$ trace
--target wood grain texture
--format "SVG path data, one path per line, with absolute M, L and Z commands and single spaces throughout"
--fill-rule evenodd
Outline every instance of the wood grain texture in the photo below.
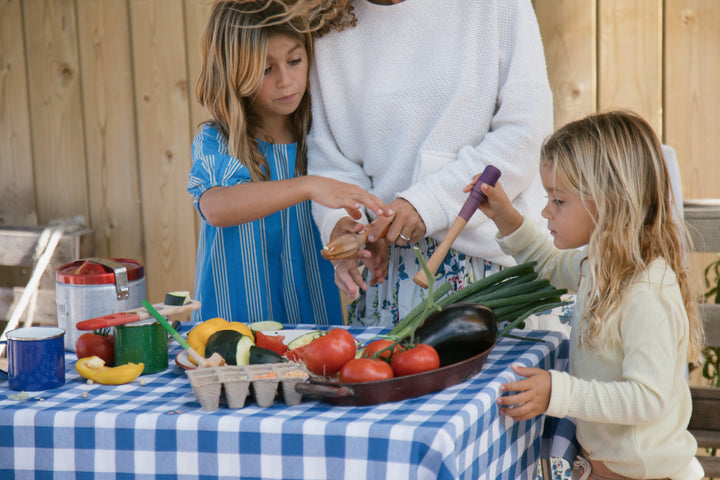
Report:
M 142 205 L 144 223 L 145 263 L 147 270 L 147 298 L 152 301 L 161 298 L 170 290 L 193 290 L 196 250 L 191 197 L 186 191 L 190 152 L 190 122 L 183 3 L 171 0 L 131 0 L 130 5 L 136 93 L 137 125 L 140 162 Z
M 87 220 L 89 211 L 87 188 L 87 178 L 79 63 L 74 2 L 70 0 L 30 0 L 24 2 L 24 25 L 27 47 L 32 139 L 33 145 L 36 202 L 38 223 L 45 224 L 54 219 L 83 215 Z
M 186 35 L 189 81 L 189 91 L 191 111 L 191 133 L 194 137 L 198 130 L 198 127 L 201 123 L 210 119 L 210 115 L 199 103 L 195 97 L 194 90 L 201 66 L 201 50 L 200 46 L 201 36 L 209 16 L 211 4 L 208 0 L 185 0 L 186 22 Z
M 665 105 L 664 110 L 666 130 L 664 141 L 674 147 L 677 152 L 683 183 L 684 198 L 720 198 L 718 183 L 720 176 L 720 41 L 720 2 L 713 0 L 667 0 L 665 20 Z
M 596 81 L 597 50 L 596 45 L 597 29 L 596 0 L 579 2 L 572 0 L 535 0 L 534 5 L 541 31 L 548 70 L 548 75 L 553 93 L 554 115 L 554 127 L 558 128 L 569 122 L 583 117 L 596 111 L 597 86 Z
M 191 138 L 195 136 L 199 130 L 199 125 L 211 118 L 209 113 L 197 100 L 195 96 L 195 85 L 201 69 L 201 50 L 200 46 L 201 36 L 209 16 L 212 3 L 207 0 L 185 0 L 186 41 L 189 85 L 190 115 Z M 201 223 L 200 216 L 193 208 L 195 231 L 197 240 Z M 189 157 L 187 165 L 191 166 L 192 161 Z
M 129 29 L 129 13 L 127 2 L 89 0 L 77 0 L 79 41 L 81 58 L 85 128 L 88 163 L 87 167 L 91 225 L 95 232 L 96 256 L 139 259 L 144 258 L 143 232 L 135 123 L 132 53 Z
M 33 181 L 32 146 L 31 142 L 25 53 L 21 6 L 18 1 L 0 0 L 0 225 L 37 225 L 37 220 Z
M 599 111 L 620 108 L 633 110 L 647 120 L 662 139 L 662 2 L 656 1 L 629 2 L 625 0 L 599 0 L 599 36 L 598 105 Z

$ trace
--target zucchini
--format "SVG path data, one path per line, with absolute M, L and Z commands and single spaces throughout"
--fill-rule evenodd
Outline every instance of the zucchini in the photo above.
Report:
M 304 334 L 294 339 L 288 343 L 288 350 L 304 346 L 323 335 L 323 332 L 319 330 L 314 330 Z
M 282 330 L 284 327 L 282 323 L 276 321 L 272 321 L 268 320 L 269 321 L 260 321 L 248 323 L 248 327 L 254 331 L 262 331 L 260 332 L 271 331 Z
M 238 365 L 238 358 L 247 365 L 249 357 L 249 347 L 255 344 L 252 338 L 235 330 L 219 330 L 210 335 L 205 346 L 204 357 L 208 358 L 214 353 L 221 355 L 229 365 Z M 243 349 L 239 349 L 242 343 Z
M 249 355 L 248 360 L 250 365 L 258 364 L 279 363 L 283 363 L 289 361 L 274 351 L 253 345 L 249 349 Z
M 245 335 L 244 335 L 237 341 L 236 348 L 236 365 L 246 365 L 250 364 L 251 352 L 254 347 L 254 344 L 251 338 Z
M 181 306 L 187 304 L 190 300 L 190 293 L 187 291 L 177 291 L 173 292 L 166 293 L 164 304 L 172 306 Z

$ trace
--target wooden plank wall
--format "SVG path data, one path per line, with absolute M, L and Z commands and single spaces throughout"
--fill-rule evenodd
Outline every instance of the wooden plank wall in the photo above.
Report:
M 208 0 L 0 0 L 0 225 L 44 225 L 55 219 L 83 215 L 95 232 L 98 256 L 134 258 L 145 261 L 149 299 L 156 301 L 169 290 L 192 289 L 198 220 L 185 189 L 190 163 L 190 145 L 199 122 L 207 117 L 194 100 L 193 87 L 199 68 L 199 38 L 208 10 Z M 720 91 L 717 80 L 720 75 L 720 4 L 717 0 L 534 0 L 546 51 L 549 77 L 554 91 L 555 126 L 595 111 L 621 107 L 636 110 L 648 119 L 664 141 L 676 147 L 681 166 L 685 199 L 720 197 L 716 184 L 720 176 Z

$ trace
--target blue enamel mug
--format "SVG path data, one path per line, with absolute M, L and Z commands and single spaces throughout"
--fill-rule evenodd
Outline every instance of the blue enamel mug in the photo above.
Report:
M 36 391 L 54 388 L 64 385 L 65 381 L 65 368 L 64 341 L 65 330 L 57 327 L 39 326 L 14 329 L 6 334 L 7 339 L 0 343 L 7 343 L 7 353 L 8 367 L 7 371 L 0 370 L 0 374 L 7 375 L 10 389 L 20 391 Z

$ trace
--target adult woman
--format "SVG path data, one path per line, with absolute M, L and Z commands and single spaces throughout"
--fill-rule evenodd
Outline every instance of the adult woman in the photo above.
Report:
M 437 2 L 433 0 L 415 0 L 404 2 L 356 0 L 352 4 L 358 21 L 355 27 L 327 35 L 316 41 L 316 60 L 311 72 L 313 125 L 308 140 L 308 172 L 356 184 L 388 203 L 397 214 L 390 220 L 381 218 L 373 223 L 368 250 L 360 254 L 368 269 L 363 278 L 354 259 L 336 262 L 336 284 L 352 298 L 362 289 L 368 291 L 352 306 L 349 319 L 368 324 L 392 325 L 418 302 L 423 292 L 411 279 L 420 267 L 410 246 L 416 242 L 427 259 L 461 209 L 466 196 L 462 190 L 468 179 L 491 163 L 502 171 L 503 184 L 516 208 L 540 224 L 537 206 L 543 203 L 543 194 L 537 171 L 540 143 L 552 131 L 552 102 L 538 25 L 529 0 Z M 481 215 L 474 215 L 437 272 L 458 288 L 514 261 L 502 253 L 495 239 L 496 227 Z M 324 242 L 361 227 L 343 213 L 314 204 L 313 214 Z

